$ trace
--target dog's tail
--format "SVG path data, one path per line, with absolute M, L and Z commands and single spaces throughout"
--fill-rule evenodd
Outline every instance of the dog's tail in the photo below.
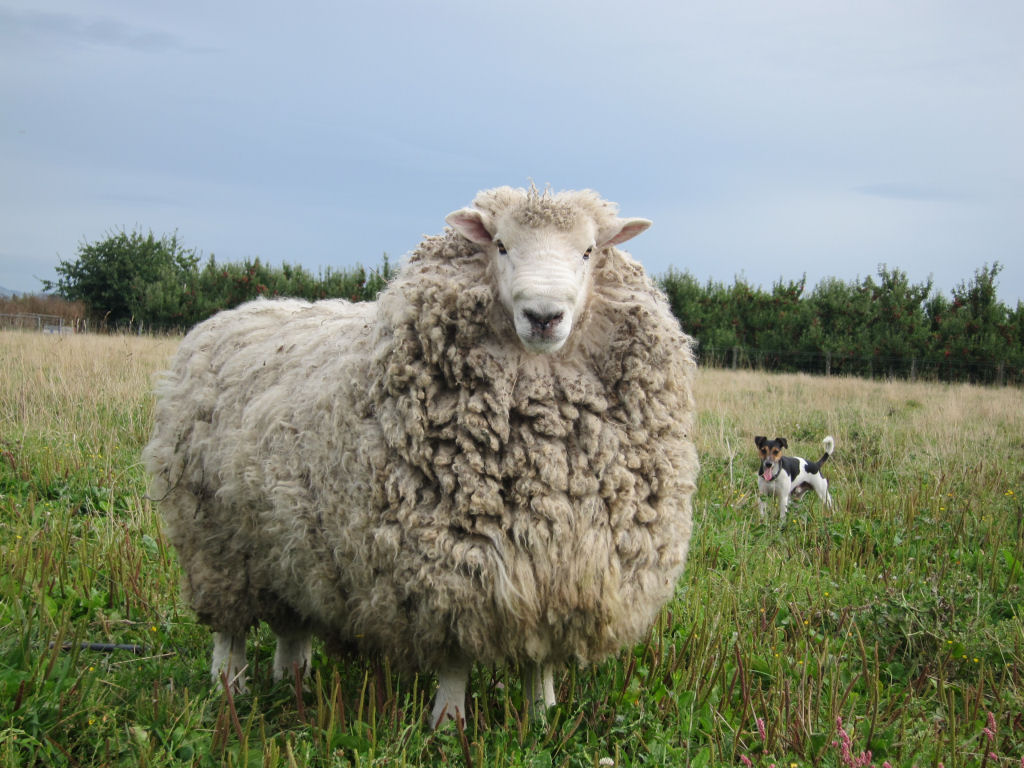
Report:
M 824 447 L 824 454 L 821 459 L 817 463 L 818 467 L 825 463 L 834 451 L 834 438 L 830 435 L 824 438 L 822 442 Z

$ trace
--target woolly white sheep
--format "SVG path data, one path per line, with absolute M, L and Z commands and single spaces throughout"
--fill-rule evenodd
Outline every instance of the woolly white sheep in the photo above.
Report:
M 449 214 L 444 235 L 426 237 L 376 302 L 259 300 L 209 318 L 187 335 L 158 390 L 153 437 L 143 453 L 151 484 L 184 571 L 186 595 L 200 620 L 215 630 L 212 674 L 224 673 L 244 691 L 246 631 L 263 618 L 276 633 L 275 678 L 309 666 L 312 633 L 334 647 L 387 655 L 398 667 L 436 671 L 439 685 L 431 718 L 462 717 L 471 663 L 523 663 L 526 694 L 534 705 L 554 705 L 553 664 L 594 662 L 642 639 L 682 573 L 691 533 L 691 499 L 699 466 L 692 441 L 694 361 L 690 344 L 655 285 L 618 245 L 648 228 L 649 220 L 618 218 L 617 207 L 590 191 L 552 193 L 504 187 L 479 193 L 471 207 Z

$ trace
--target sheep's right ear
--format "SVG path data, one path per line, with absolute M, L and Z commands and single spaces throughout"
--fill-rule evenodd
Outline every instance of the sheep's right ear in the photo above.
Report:
M 470 208 L 464 208 L 449 214 L 446 218 L 446 222 L 462 235 L 472 242 L 481 245 L 490 245 L 493 240 L 491 233 L 486 228 L 481 212 Z

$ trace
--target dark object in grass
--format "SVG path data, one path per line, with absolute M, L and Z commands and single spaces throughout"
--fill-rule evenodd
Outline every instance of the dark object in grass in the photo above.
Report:
M 101 643 L 88 642 L 81 642 L 79 646 L 81 650 L 109 653 L 117 651 L 128 651 L 137 655 L 142 655 L 148 652 L 144 646 L 133 644 Z M 63 643 L 62 650 L 66 652 L 71 651 L 74 647 L 74 643 Z M 51 642 L 51 649 L 53 645 Z

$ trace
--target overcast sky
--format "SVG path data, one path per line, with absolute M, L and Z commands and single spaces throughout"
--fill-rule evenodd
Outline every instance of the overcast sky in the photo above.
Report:
M 947 294 L 984 264 L 1002 263 L 998 295 L 1011 307 L 1024 297 L 1024 7 L 1022 0 L 692 1 L 462 0 L 268 3 L 264 0 L 145 3 L 108 0 L 0 0 L 0 287 L 36 291 L 61 258 L 73 260 L 79 244 L 121 229 L 173 233 L 187 246 L 226 262 L 251 257 L 318 268 L 379 264 L 384 251 L 398 260 L 481 189 L 505 184 L 597 189 L 626 215 L 653 218 L 654 227 L 626 247 L 657 276 L 673 268 L 730 285 L 736 276 L 766 288 L 780 279 L 864 278 L 886 264 Z

